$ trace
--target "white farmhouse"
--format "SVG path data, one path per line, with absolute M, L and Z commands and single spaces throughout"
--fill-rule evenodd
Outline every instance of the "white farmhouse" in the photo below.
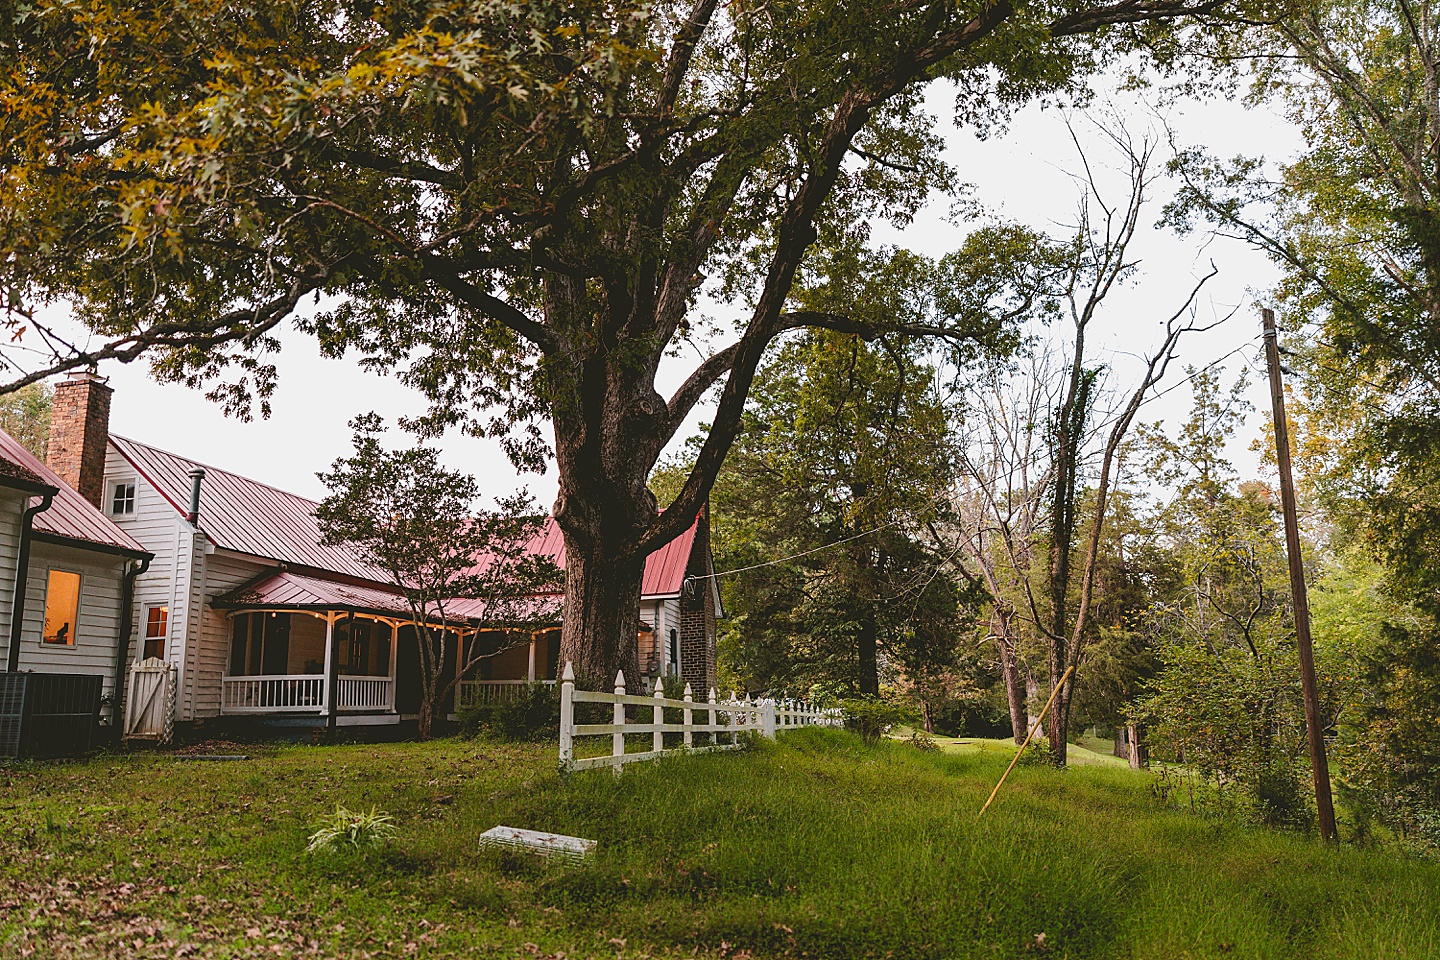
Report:
M 75 392 L 68 382 L 57 394 L 56 409 L 59 426 L 50 439 L 50 465 L 43 463 L 9 435 L 0 431 L 0 665 L 7 674 L 30 673 L 94 676 L 107 709 L 101 719 L 117 723 L 119 700 L 114 694 L 124 676 L 133 629 L 133 586 L 153 555 L 100 510 L 103 460 L 82 463 L 82 441 L 72 430 L 85 424 L 65 414 L 63 405 Z
M 111 389 L 95 374 L 80 374 L 56 386 L 50 458 L 57 476 L 80 491 L 89 521 L 109 538 L 88 570 L 108 570 L 104 588 L 98 572 L 81 579 L 80 618 L 77 641 L 98 630 L 101 606 L 110 604 L 109 670 L 113 678 L 117 653 L 134 662 L 155 657 L 176 665 L 175 721 L 184 724 L 212 723 L 228 717 L 286 725 L 390 725 L 413 718 L 419 707 L 419 654 L 407 604 L 391 580 L 346 549 L 322 546 L 312 501 L 234 473 L 107 432 Z M 715 621 L 720 607 L 709 550 L 708 516 L 703 512 L 686 533 L 650 556 L 642 590 L 641 660 L 648 678 L 676 675 L 703 691 L 715 684 Z M 445 712 L 531 681 L 553 682 L 557 674 L 560 597 L 536 598 L 556 612 L 547 627 L 518 637 L 484 623 L 481 600 L 468 607 L 475 615 L 447 626 L 450 676 L 473 646 L 499 651 L 461 681 Z M 560 532 L 552 520 L 528 547 L 564 563 Z M 45 606 L 47 566 L 29 580 L 37 609 Z M 35 543 L 43 551 L 75 549 L 73 540 Z M 127 600 L 134 643 L 122 642 Z M 16 505 L 33 490 L 12 487 Z M 31 609 L 35 638 L 38 645 L 40 614 Z M 133 576 L 133 598 L 125 596 L 127 574 Z

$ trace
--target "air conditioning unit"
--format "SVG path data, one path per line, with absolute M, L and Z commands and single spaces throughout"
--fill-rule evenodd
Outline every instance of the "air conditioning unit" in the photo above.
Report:
M 78 757 L 90 750 L 99 726 L 103 677 L 96 675 L 58 674 L 19 672 L 0 674 L 0 759 Z

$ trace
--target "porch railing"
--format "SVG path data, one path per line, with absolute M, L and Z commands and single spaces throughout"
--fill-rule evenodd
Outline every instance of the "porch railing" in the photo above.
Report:
M 325 676 L 316 674 L 295 675 L 233 676 L 222 678 L 222 714 L 277 713 L 323 714 L 326 710 Z M 340 712 L 390 710 L 394 704 L 394 680 L 389 677 L 366 677 L 342 676 L 337 678 L 337 707 Z
M 355 710 L 390 710 L 393 705 L 394 682 L 390 677 L 380 676 L 342 676 L 337 679 L 337 706 L 340 711 Z
M 555 684 L 556 680 L 503 679 L 505 680 L 464 680 L 458 685 L 456 693 L 456 710 L 477 705 L 496 702 L 515 696 L 531 683 L 538 683 L 550 686 Z
M 222 681 L 222 713 L 273 713 L 278 712 L 319 713 L 324 711 L 324 676 L 309 674 L 224 677 Z

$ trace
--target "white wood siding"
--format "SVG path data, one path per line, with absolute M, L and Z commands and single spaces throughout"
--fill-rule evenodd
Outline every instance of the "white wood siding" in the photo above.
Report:
M 658 641 L 661 645 L 661 675 L 668 675 L 679 671 L 678 662 L 671 663 L 669 633 L 672 628 L 678 631 L 679 625 L 678 601 L 671 599 L 663 599 L 655 602 L 655 624 Z
M 145 645 L 145 618 L 150 606 L 168 607 L 167 633 L 164 646 L 165 658 L 179 666 L 177 706 L 177 718 L 189 720 L 191 707 L 187 692 L 187 586 L 193 579 L 195 530 L 159 492 L 149 485 L 112 444 L 107 451 L 104 505 L 107 513 L 111 507 L 113 486 L 118 482 L 135 483 L 136 489 L 134 513 L 110 516 L 113 521 L 155 555 L 147 572 L 136 579 L 132 619 L 131 660 L 142 659 Z
M 135 658 L 143 654 L 145 617 L 150 606 L 169 607 L 166 658 L 178 666 L 177 719 L 188 720 L 219 715 L 222 678 L 228 664 L 231 622 L 225 612 L 210 610 L 208 601 L 248 580 L 273 563 L 217 549 L 124 458 L 112 444 L 107 453 L 105 503 L 109 509 L 114 484 L 122 482 L 136 484 L 135 512 L 111 518 L 156 556 L 146 574 L 137 579 L 135 591 Z
M 182 521 L 176 545 L 178 575 L 175 582 L 172 618 L 179 614 L 174 635 L 181 644 L 178 681 L 177 720 L 194 720 L 198 657 L 198 641 L 203 611 L 198 601 L 203 584 L 206 538 L 187 522 Z
M 0 668 L 7 661 L 11 616 L 13 610 L 14 588 L 18 557 L 21 516 L 28 503 L 27 499 L 16 491 L 0 490 Z
M 211 600 L 234 589 L 266 569 L 273 568 L 273 563 L 219 549 L 203 557 L 203 583 L 197 578 L 198 595 L 196 608 L 200 611 L 193 669 L 193 717 L 219 716 L 222 679 L 228 667 L 231 632 L 231 619 L 226 611 L 213 610 L 208 606 Z
M 105 677 L 104 693 L 111 694 L 121 623 L 120 603 L 125 560 L 120 557 L 69 546 L 32 541 L 25 613 L 22 630 L 20 668 L 69 673 L 97 674 Z M 74 646 L 45 645 L 42 640 L 49 572 L 52 568 L 79 573 L 81 582 L 76 636 Z

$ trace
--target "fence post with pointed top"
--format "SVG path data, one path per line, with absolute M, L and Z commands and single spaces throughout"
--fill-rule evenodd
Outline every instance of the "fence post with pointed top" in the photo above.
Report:
M 562 772 L 569 772 L 573 758 L 574 696 L 574 672 L 572 663 L 567 660 L 562 676 L 560 704 L 560 723 L 559 761 Z
M 715 708 L 717 701 L 717 693 L 715 687 L 712 686 L 709 691 L 708 702 L 710 705 L 708 712 L 709 740 L 709 744 L 713 746 L 721 744 L 719 732 L 717 728 L 717 712 Z
M 653 709 L 653 720 L 655 728 L 652 741 L 652 749 L 657 753 L 664 750 L 664 735 L 661 729 L 664 722 L 664 710 L 662 704 L 664 694 L 663 679 L 657 677 L 654 696 L 656 703 Z
M 613 706 L 613 712 L 612 721 L 616 728 L 612 735 L 612 757 L 623 757 L 625 753 L 625 735 L 619 728 L 625 724 L 625 704 L 617 700 Z M 618 697 L 624 697 L 626 693 L 625 679 L 622 671 L 618 671 L 615 682 L 614 695 Z M 617 763 L 614 767 L 614 771 L 617 776 L 621 773 L 621 765 Z
M 686 749 L 690 749 L 693 745 L 692 709 L 687 705 L 693 702 L 693 698 L 691 685 L 687 682 L 683 692 L 683 700 L 687 704 L 683 712 L 683 742 Z

